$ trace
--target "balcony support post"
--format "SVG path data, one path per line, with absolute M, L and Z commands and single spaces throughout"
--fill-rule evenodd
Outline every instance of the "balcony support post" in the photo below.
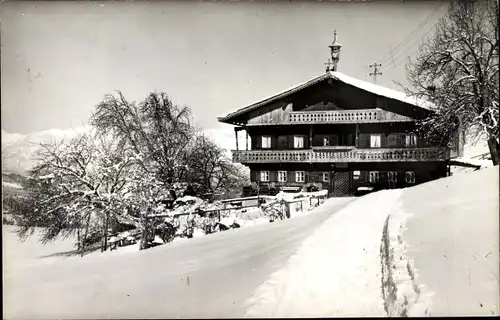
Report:
M 246 150 L 249 150 L 248 145 L 248 138 L 249 134 L 248 136 L 248 130 L 245 130 L 246 134 Z
M 357 149 L 359 147 L 358 143 L 359 137 L 359 123 L 356 123 L 355 128 L 355 145 Z
M 312 128 L 312 124 L 309 124 L 309 146 L 308 146 L 310 150 L 312 147 L 312 136 L 313 132 Z
M 238 131 L 239 131 L 237 127 L 234 128 L 235 134 L 236 146 L 236 150 L 239 150 L 238 141 Z

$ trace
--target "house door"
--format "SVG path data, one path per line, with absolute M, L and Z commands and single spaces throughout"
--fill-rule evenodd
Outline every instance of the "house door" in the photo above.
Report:
M 351 188 L 351 172 L 349 171 L 335 171 L 337 172 L 332 172 L 332 176 L 333 176 L 332 182 L 333 196 L 335 197 L 342 196 L 346 196 L 350 194 Z

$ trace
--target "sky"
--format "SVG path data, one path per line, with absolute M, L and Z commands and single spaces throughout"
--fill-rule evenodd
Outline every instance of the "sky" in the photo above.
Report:
M 448 3 L 439 1 L 377 1 L 370 3 L 354 1 L 329 3 L 325 2 L 197 2 L 193 1 L 109 2 L 21 1 L 2 3 L 0 7 L 1 39 L 1 132 L 27 134 L 46 130 L 76 127 L 86 123 L 94 107 L 108 94 L 120 89 L 128 100 L 139 102 L 151 92 L 166 92 L 176 104 L 190 106 L 197 126 L 211 132 L 230 129 L 230 125 L 218 123 L 217 117 L 271 96 L 324 73 L 326 63 L 335 28 L 342 47 L 338 71 L 359 79 L 371 81 L 369 64 L 380 61 L 382 75 L 377 78 L 377 84 L 401 90 L 393 81 L 405 82 L 404 64 L 407 56 L 413 56 L 424 36 L 431 36 L 435 24 L 446 12 Z

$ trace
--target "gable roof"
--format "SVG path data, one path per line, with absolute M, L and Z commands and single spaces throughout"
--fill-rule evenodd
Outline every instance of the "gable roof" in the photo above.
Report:
M 402 92 L 391 89 L 351 77 L 337 71 L 330 71 L 326 73 L 280 93 L 271 97 L 242 108 L 218 118 L 221 123 L 229 120 L 232 118 L 267 105 L 273 102 L 287 97 L 297 92 L 327 79 L 333 79 L 371 93 L 380 96 L 396 100 L 428 110 L 432 110 L 436 108 L 432 103 L 415 97 L 409 96 Z

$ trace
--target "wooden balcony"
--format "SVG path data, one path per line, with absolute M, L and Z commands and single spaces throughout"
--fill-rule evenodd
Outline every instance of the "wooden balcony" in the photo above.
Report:
M 246 151 L 240 150 L 232 150 L 233 162 L 242 163 L 312 163 L 335 162 L 406 162 L 429 161 L 443 161 L 449 159 L 449 152 L 448 148 L 434 147 L 432 148 L 404 148 L 370 149 L 360 149 L 354 148 L 350 150 L 314 150 L 310 149 L 302 150 L 250 150 Z
M 391 122 L 407 122 L 414 121 L 413 119 L 394 113 L 379 109 L 340 110 L 320 111 L 297 111 L 287 112 L 279 109 L 277 113 L 267 113 L 249 120 L 247 124 L 248 126 L 271 125 L 282 124 L 286 125 L 299 124 L 309 124 L 342 123 L 346 124 L 353 123 L 368 123 Z

